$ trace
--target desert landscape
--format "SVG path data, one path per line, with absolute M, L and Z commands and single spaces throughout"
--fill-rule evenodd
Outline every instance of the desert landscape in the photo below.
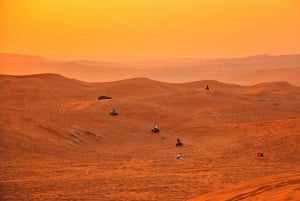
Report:
M 55 74 L 38 74 L 22 76 L 0 75 L 1 95 L 1 125 L 1 164 L 0 193 L 1 200 L 165 200 L 171 201 L 188 200 L 298 200 L 300 190 L 300 115 L 300 88 L 284 81 L 264 83 L 248 86 L 223 83 L 211 80 L 182 83 L 167 83 L 144 78 L 138 78 L 109 82 L 90 83 L 68 78 Z M 156 124 L 161 128 L 160 133 L 154 134 L 150 129 Z M 108 114 L 113 107 L 120 113 L 116 117 Z M 113 99 L 97 100 L 99 95 L 110 95 Z M 175 147 L 177 137 L 184 143 L 182 147 Z M 182 153 L 184 159 L 176 160 L 177 153 Z M 257 157 L 257 152 L 262 152 L 265 156 Z M 208 84 L 210 90 L 204 90 Z
M 0 0 L 0 201 L 300 201 L 300 11 L 300 0 L 275 1 L 271 0 L 184 0 L 75 0 Z

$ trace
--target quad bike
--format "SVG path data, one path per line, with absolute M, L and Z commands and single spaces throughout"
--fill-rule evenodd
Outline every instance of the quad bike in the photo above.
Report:
M 179 147 L 183 146 L 183 143 L 179 140 L 181 139 L 177 139 L 176 147 L 178 147 L 181 146 Z
M 118 112 L 113 109 L 114 110 L 111 110 L 109 114 L 114 116 L 118 115 Z
M 159 128 L 155 127 L 154 128 L 153 127 L 151 131 L 154 133 L 159 133 L 160 132 Z

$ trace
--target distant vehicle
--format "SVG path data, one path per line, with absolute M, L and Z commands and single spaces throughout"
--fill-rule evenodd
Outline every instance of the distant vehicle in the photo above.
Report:
M 99 95 L 98 100 L 111 99 L 112 99 L 112 97 L 106 96 L 100 96 Z
M 176 147 L 178 147 L 181 146 L 179 147 L 183 146 L 183 144 L 178 137 L 177 140 Z
M 264 157 L 264 154 L 262 152 L 258 152 L 257 155 L 257 157 Z
M 160 131 L 159 127 L 156 125 L 152 128 L 151 132 L 152 131 L 154 133 L 159 133 Z
M 118 112 L 113 108 L 109 113 L 109 114 L 114 116 L 118 115 Z
M 176 156 L 176 157 L 178 160 L 182 160 L 183 158 L 183 157 L 182 153 L 178 153 Z

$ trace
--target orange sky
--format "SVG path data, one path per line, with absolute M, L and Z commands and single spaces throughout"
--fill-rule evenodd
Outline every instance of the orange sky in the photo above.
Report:
M 96 58 L 96 56 L 153 56 L 190 57 L 232 57 L 265 53 L 276 54 L 300 53 L 300 0 L 294 0 L 150 0 L 0 0 L 0 52 L 6 52 L 38 55 L 61 58 Z

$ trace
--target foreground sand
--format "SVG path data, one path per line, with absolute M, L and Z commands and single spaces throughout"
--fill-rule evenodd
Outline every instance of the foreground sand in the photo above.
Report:
M 9 200 L 161 200 L 174 201 L 195 198 L 195 200 L 274 200 L 299 200 L 300 140 L 300 88 L 284 82 L 265 83 L 249 87 L 219 83 L 214 81 L 207 81 L 179 84 L 170 84 L 144 79 L 135 79 L 106 83 L 87 83 L 65 78 L 57 75 L 47 74 L 21 77 L 7 76 L 0 76 L 1 91 L 0 140 L 1 161 L 0 166 L 0 200 Z M 156 123 L 163 129 L 159 135 L 151 134 L 150 129 Z M 109 116 L 108 112 L 113 106 L 121 113 L 116 117 Z M 98 95 L 110 95 L 114 99 L 102 101 L 95 100 Z M 180 138 L 184 144 L 182 148 L 175 147 L 176 138 Z M 182 152 L 185 160 L 176 160 L 175 155 Z M 256 158 L 256 152 L 263 152 L 266 157 Z M 210 92 L 203 90 L 207 83 L 211 88 Z
M 208 193 L 204 195 L 194 199 L 188 201 L 207 201 L 228 200 L 232 201 L 243 200 L 259 200 L 263 201 L 264 200 L 280 201 L 287 200 L 285 201 L 292 200 L 299 200 L 300 196 L 300 173 L 296 174 L 286 174 L 271 176 L 264 178 L 255 179 L 237 184 L 231 185 L 224 189 L 217 192 Z

